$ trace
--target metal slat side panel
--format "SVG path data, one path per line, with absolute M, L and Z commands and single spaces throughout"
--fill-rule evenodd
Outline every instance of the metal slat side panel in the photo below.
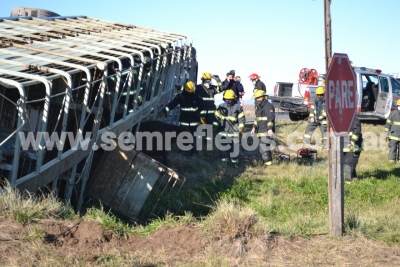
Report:
M 129 82 L 135 85 L 136 92 L 134 105 L 126 116 L 113 122 L 115 110 L 118 103 L 116 97 L 111 106 L 110 124 L 99 130 L 99 135 L 87 141 L 90 145 L 94 143 L 101 144 L 100 135 L 106 131 L 115 132 L 117 136 L 130 129 L 144 118 L 149 118 L 151 114 L 157 114 L 161 103 L 165 103 L 176 94 L 175 84 L 182 81 L 187 69 L 184 64 L 190 57 L 190 53 L 181 56 L 181 50 L 188 51 L 187 36 L 120 23 L 85 17 L 76 17 L 43 19 L 26 17 L 0 21 L 0 59 L 4 63 L 2 67 L 6 72 L 11 70 L 21 73 L 35 75 L 52 83 L 61 76 L 53 73 L 46 73 L 46 68 L 63 71 L 68 74 L 86 72 L 83 76 L 77 75 L 78 80 L 89 76 L 91 69 L 94 80 L 89 83 L 94 84 L 101 80 L 107 85 L 108 74 L 101 78 L 95 66 L 101 62 L 106 63 L 110 69 L 117 68 L 111 75 L 121 76 L 121 70 L 135 72 L 135 81 Z M 17 179 L 16 184 L 20 189 L 35 192 L 38 188 L 56 180 L 60 176 L 68 173 L 77 173 L 75 167 L 86 158 L 90 158 L 90 149 L 86 151 L 79 149 L 66 151 L 59 156 L 41 165 L 37 172 L 30 173 Z M 34 79 L 30 79 L 23 75 L 10 76 L 0 73 L 0 77 L 10 78 L 25 87 L 41 83 Z M 137 104 L 142 80 L 148 84 L 150 92 L 140 105 Z M 95 113 L 102 108 L 110 108 L 102 105 L 97 107 L 94 103 L 86 106 Z M 150 58 L 152 62 L 150 66 L 152 70 L 144 68 Z M 75 178 L 71 175 L 70 184 L 74 183 Z M 126 99 L 124 112 L 128 112 Z M 118 96 L 119 90 L 117 86 L 114 90 Z M 88 88 L 84 94 L 93 93 Z M 85 165 L 91 166 L 91 159 Z M 85 123 L 85 115 L 80 124 Z M 121 196 L 122 203 L 126 197 Z M 13 64 L 6 60 L 13 60 Z M 126 86 L 124 90 L 131 90 Z M 107 120 L 101 118 L 102 123 Z

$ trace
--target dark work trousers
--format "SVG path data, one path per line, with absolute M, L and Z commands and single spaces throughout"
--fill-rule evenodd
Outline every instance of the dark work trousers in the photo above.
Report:
M 225 132 L 221 132 L 221 136 L 220 137 L 224 147 L 230 147 L 229 149 L 224 151 L 220 149 L 219 148 L 219 153 L 221 161 L 225 162 L 230 160 L 231 162 L 236 163 L 238 162 L 238 155 L 235 155 L 234 152 L 238 153 L 239 147 L 239 138 L 237 137 L 229 137 L 222 134 Z
M 220 129 L 220 127 L 219 123 L 215 117 L 215 109 L 213 113 L 208 113 L 204 116 L 206 121 L 206 124 L 211 126 L 212 128 L 212 135 L 203 137 L 203 146 L 213 148 L 213 142 Z
M 345 180 L 350 180 L 353 178 L 357 178 L 356 169 L 356 167 L 358 163 L 360 155 L 360 152 L 345 152 L 344 154 L 343 152 L 344 158 L 344 175 Z
M 262 159 L 266 165 L 271 165 L 272 163 L 272 156 L 271 145 L 273 141 L 274 140 L 269 137 L 263 136 L 264 137 L 259 137 L 259 151 L 261 155 Z
M 395 160 L 393 161 L 399 160 L 399 141 L 390 139 L 389 142 L 389 160 Z
M 326 142 L 327 124 L 323 124 L 320 122 L 309 122 L 306 128 L 304 138 L 304 142 L 309 144 L 311 139 L 311 137 L 316 128 L 319 127 L 321 132 L 322 138 L 322 144 L 326 144 Z
M 192 149 L 188 150 L 180 150 L 181 154 L 190 156 L 193 155 L 198 155 L 197 146 L 196 136 L 194 134 L 198 126 L 186 126 L 185 129 L 185 131 L 189 132 L 192 136 L 193 138 Z M 185 147 L 188 146 L 188 145 L 185 141 Z M 176 141 L 179 142 L 179 140 Z

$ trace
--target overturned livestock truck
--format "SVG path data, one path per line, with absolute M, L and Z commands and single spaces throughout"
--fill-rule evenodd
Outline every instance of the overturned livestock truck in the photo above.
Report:
M 79 210 L 83 200 L 86 184 L 93 170 L 93 165 L 100 161 L 98 153 L 107 142 L 102 136 L 106 133 L 112 133 L 117 137 L 136 128 L 142 121 L 157 120 L 159 111 L 171 100 L 187 80 L 197 81 L 197 66 L 195 50 L 187 36 L 142 27 L 83 16 L 56 16 L 50 17 L 16 16 L 0 18 L 0 177 L 3 182 L 7 180 L 22 191 L 28 191 L 34 193 L 47 188 L 57 191 L 62 198 L 70 201 L 73 194 Z M 164 122 L 176 123 L 177 114 L 171 114 Z

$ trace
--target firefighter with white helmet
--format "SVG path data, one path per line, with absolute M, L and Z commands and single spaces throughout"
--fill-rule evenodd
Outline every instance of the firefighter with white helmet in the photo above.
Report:
M 256 90 L 261 90 L 265 92 L 266 92 L 266 87 L 264 83 L 260 80 L 260 76 L 258 74 L 254 73 L 249 76 L 251 82 L 253 83 L 254 87 L 253 91 L 255 94 Z
M 204 119 L 204 118 L 200 116 L 203 107 L 203 103 L 202 98 L 195 94 L 195 85 L 193 81 L 189 81 L 184 84 L 184 89 L 181 93 L 176 95 L 174 99 L 166 105 L 166 106 L 159 114 L 160 117 L 164 117 L 171 110 L 172 110 L 178 106 L 180 106 L 179 125 L 187 128 L 189 132 L 193 135 L 197 128 Z M 196 145 L 196 140 L 194 140 L 193 147 L 192 151 L 182 151 L 182 153 L 192 155 L 192 154 L 197 155 Z
M 239 149 L 239 139 L 241 134 L 243 133 L 245 121 L 246 121 L 244 112 L 240 104 L 237 103 L 237 98 L 235 92 L 230 89 L 224 92 L 223 98 L 224 102 L 219 105 L 215 113 L 215 116 L 220 125 L 222 130 L 218 134 L 221 139 L 227 139 L 231 141 L 223 143 L 230 145 L 230 149 L 225 151 L 220 150 L 220 157 L 222 162 L 226 162 L 230 160 L 233 163 L 238 163 L 237 155 L 235 155 L 235 148 L 238 153 Z
M 399 155 L 400 149 L 399 151 L 400 137 L 400 100 L 399 98 L 396 102 L 397 109 L 393 110 L 390 114 L 386 121 L 385 130 L 387 133 L 387 139 L 389 142 L 389 160 L 391 163 L 395 163 L 399 161 Z
M 268 100 L 268 96 L 264 90 L 258 89 L 254 92 L 255 106 L 255 113 L 256 117 L 254 121 L 253 127 L 251 131 L 251 135 L 254 135 L 256 133 L 259 140 L 259 150 L 265 165 L 268 166 L 272 164 L 272 153 L 271 148 L 272 140 L 274 136 L 275 128 L 275 111 L 274 107 Z
M 326 137 L 327 129 L 327 118 L 325 100 L 324 96 L 325 92 L 324 91 L 324 87 L 319 86 L 316 91 L 317 96 L 313 104 L 309 109 L 309 122 L 306 128 L 303 138 L 304 143 L 310 144 L 311 137 L 316 128 L 319 127 L 322 135 L 322 146 L 326 146 L 327 135 Z

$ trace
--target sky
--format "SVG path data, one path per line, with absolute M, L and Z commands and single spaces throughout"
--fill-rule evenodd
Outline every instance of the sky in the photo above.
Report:
M 325 73 L 325 45 L 324 0 L 254 0 L 250 1 L 230 0 L 204 0 L 200 1 L 166 0 L 145 0 L 107 1 L 79 0 L 58 1 L 52 0 L 0 0 L 0 17 L 8 17 L 13 7 L 35 7 L 49 10 L 65 16 L 85 15 L 91 17 L 186 35 L 191 38 L 196 49 L 199 68 L 199 77 L 205 70 L 224 78 L 227 72 L 233 69 L 241 78 L 246 92 L 245 97 L 246 102 L 252 102 L 252 85 L 248 77 L 253 73 L 257 73 L 266 85 L 268 93 L 272 93 L 276 82 L 296 82 L 301 68 L 316 69 L 320 75 Z M 380 69 L 385 73 L 400 73 L 400 43 L 399 24 L 400 0 L 331 0 L 332 53 L 347 53 L 354 66 Z M 222 96 L 217 94 L 216 103 L 221 102 Z

